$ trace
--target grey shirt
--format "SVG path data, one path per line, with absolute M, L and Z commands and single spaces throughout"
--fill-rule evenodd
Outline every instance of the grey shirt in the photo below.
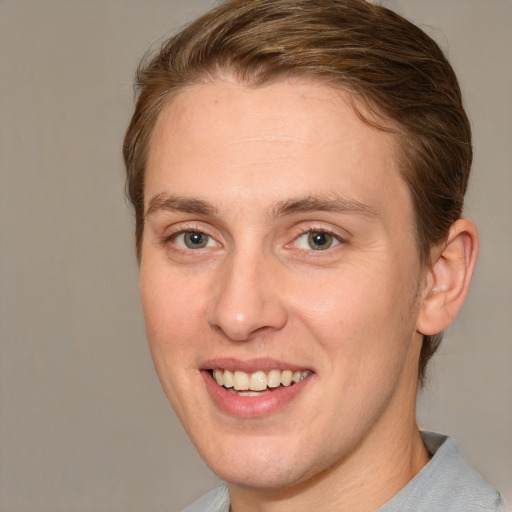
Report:
M 462 456 L 454 440 L 448 437 L 424 431 L 422 435 L 425 445 L 432 456 L 430 461 L 404 488 L 389 501 L 379 508 L 377 512 L 504 512 L 504 508 L 500 494 L 477 473 Z M 229 495 L 226 484 L 221 484 L 207 493 L 182 512 L 229 512 L 230 508 Z

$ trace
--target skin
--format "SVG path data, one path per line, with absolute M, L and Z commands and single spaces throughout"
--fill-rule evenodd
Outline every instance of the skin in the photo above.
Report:
M 159 117 L 150 144 L 145 187 L 146 217 L 140 273 L 140 289 L 150 349 L 163 388 L 184 427 L 207 464 L 229 484 L 233 511 L 258 510 L 374 510 L 394 496 L 428 461 L 429 456 L 421 441 L 415 419 L 417 369 L 422 333 L 430 324 L 424 309 L 436 281 L 435 274 L 420 266 L 416 247 L 411 200 L 396 163 L 394 135 L 367 126 L 355 114 L 344 93 L 311 81 L 283 80 L 264 87 L 250 88 L 227 79 L 190 87 L 177 94 Z M 238 417 L 219 408 L 205 385 L 205 363 L 219 358 L 252 363 L 263 356 L 313 371 L 293 400 L 274 411 L 255 417 Z M 307 243 L 308 232 L 332 232 L 334 242 L 329 249 L 315 250 Z M 187 248 L 183 233 L 202 232 L 208 245 L 198 249 Z M 342 209 L 324 209 L 334 198 Z M 169 197 L 187 198 L 187 202 L 164 201 Z

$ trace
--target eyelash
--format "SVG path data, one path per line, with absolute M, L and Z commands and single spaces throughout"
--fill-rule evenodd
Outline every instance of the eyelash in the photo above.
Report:
M 162 243 L 165 245 L 169 244 L 179 236 L 188 233 L 198 233 L 206 236 L 210 238 L 215 239 L 215 237 L 210 234 L 201 226 L 191 224 L 191 225 L 180 226 L 177 230 L 169 234 L 165 234 L 162 238 Z M 177 247 L 176 247 L 176 250 L 183 250 Z
M 285 245 L 286 248 L 296 243 L 303 236 L 307 234 L 318 233 L 324 233 L 331 236 L 338 242 L 334 247 L 335 247 L 339 244 L 346 244 L 347 240 L 332 230 L 321 227 L 310 226 L 306 228 L 299 228 L 294 234 L 292 242 Z M 188 225 L 186 226 L 182 226 L 177 230 L 162 237 L 162 243 L 166 246 L 174 241 L 179 236 L 188 233 L 199 233 L 216 241 L 215 237 L 208 233 L 203 227 L 196 225 Z M 185 253 L 199 252 L 201 248 L 197 249 L 184 249 L 174 245 L 173 250 L 178 252 Z M 327 251 L 332 248 L 330 247 L 324 250 L 306 249 L 298 249 L 305 252 L 317 253 Z
M 347 239 L 342 237 L 333 230 L 328 229 L 324 227 L 318 227 L 310 226 L 306 228 L 301 228 L 296 232 L 292 242 L 286 246 L 288 246 L 297 242 L 301 237 L 307 234 L 317 233 L 321 233 L 326 234 L 331 236 L 340 244 L 347 244 Z M 305 251 L 319 253 L 317 252 L 322 252 L 321 250 L 307 249 L 302 249 Z M 330 248 L 323 250 L 325 251 L 329 250 Z

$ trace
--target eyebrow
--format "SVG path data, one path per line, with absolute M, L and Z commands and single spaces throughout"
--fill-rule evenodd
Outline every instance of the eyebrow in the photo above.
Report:
M 319 197 L 311 195 L 305 198 L 293 199 L 278 203 L 273 209 L 273 213 L 274 217 L 280 217 L 286 215 L 296 214 L 305 212 L 322 211 L 345 214 L 360 215 L 367 217 L 377 217 L 378 213 L 375 209 L 354 199 L 345 198 L 336 196 L 334 197 Z
M 308 212 L 321 211 L 345 214 L 360 215 L 368 217 L 378 217 L 377 211 L 371 207 L 354 199 L 339 197 L 322 197 L 310 195 L 304 198 L 291 199 L 277 203 L 272 210 L 272 216 L 275 218 Z M 147 211 L 145 215 L 146 218 L 161 210 L 168 211 L 178 211 L 186 213 L 208 216 L 217 216 L 218 212 L 217 208 L 207 201 L 196 198 L 175 196 L 164 193 L 155 196 L 150 200 Z
M 186 213 L 196 214 L 208 216 L 214 216 L 218 214 L 218 210 L 211 204 L 203 200 L 195 198 L 175 196 L 164 193 L 162 193 L 155 196 L 149 201 L 148 208 L 145 214 L 146 218 L 161 210 L 168 211 L 178 211 Z

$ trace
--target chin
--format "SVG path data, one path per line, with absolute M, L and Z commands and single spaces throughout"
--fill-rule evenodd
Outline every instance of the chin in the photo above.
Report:
M 234 486 L 268 492 L 279 491 L 292 487 L 308 479 L 307 475 L 302 472 L 300 468 L 294 467 L 293 471 L 288 464 L 279 465 L 272 461 L 268 460 L 261 464 L 253 464 L 252 461 L 241 461 L 240 465 L 228 467 L 224 464 L 215 464 L 209 465 L 210 469 L 222 480 Z
M 233 486 L 269 492 L 292 488 L 309 480 L 327 468 L 330 464 L 332 455 L 322 453 L 316 457 L 313 449 L 310 453 L 301 446 L 292 446 L 281 438 L 255 438 L 250 436 L 242 441 L 243 433 L 233 442 L 217 440 L 206 447 L 197 445 L 200 454 L 211 470 L 222 480 Z M 309 447 L 314 448 L 310 442 Z

